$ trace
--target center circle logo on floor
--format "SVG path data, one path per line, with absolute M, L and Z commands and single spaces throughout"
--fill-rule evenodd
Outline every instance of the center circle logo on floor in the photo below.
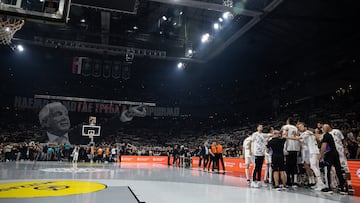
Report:
M 40 171 L 48 172 L 52 172 L 69 173 L 81 173 L 98 172 L 105 172 L 109 171 L 108 169 L 96 168 L 82 168 L 73 167 L 69 168 L 50 168 L 40 169 Z
M 18 182 L 0 183 L 0 198 L 23 198 L 46 197 L 61 196 L 82 194 L 94 192 L 102 190 L 106 188 L 106 185 L 99 183 L 94 182 L 72 181 L 60 180 L 62 181 L 54 181 L 42 181 L 22 182 Z
M 360 167 L 357 171 L 357 175 L 360 179 Z

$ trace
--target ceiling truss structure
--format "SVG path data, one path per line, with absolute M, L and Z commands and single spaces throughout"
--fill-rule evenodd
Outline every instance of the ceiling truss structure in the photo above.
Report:
M 274 0 L 261 10 L 253 10 L 243 9 L 236 15 L 245 16 L 252 19 L 247 22 L 248 23 L 242 25 L 235 33 L 231 33 L 230 37 L 225 37 L 226 40 L 218 45 L 217 44 L 207 47 L 210 54 L 204 54 L 204 56 L 198 57 L 188 57 L 175 55 L 163 50 L 153 50 L 145 48 L 139 48 L 134 45 L 122 46 L 110 45 L 111 43 L 109 38 L 110 34 L 111 18 L 111 13 L 108 11 L 101 11 L 101 43 L 92 43 L 70 40 L 59 39 L 43 37 L 34 37 L 34 44 L 49 47 L 60 46 L 63 48 L 73 49 L 92 52 L 95 53 L 105 53 L 115 55 L 126 55 L 128 49 L 136 50 L 134 56 L 149 56 L 152 58 L 164 59 L 178 61 L 182 61 L 200 63 L 205 63 L 219 54 L 235 41 L 259 22 L 270 12 L 278 6 L 283 0 Z M 229 12 L 233 13 L 234 9 L 232 7 L 221 4 L 194 0 L 146 0 L 149 2 L 155 2 L 163 4 L 181 6 L 185 7 L 218 12 L 221 14 L 225 12 Z M 137 39 L 141 36 L 146 36 L 139 33 L 136 38 Z M 188 39 L 183 43 L 188 44 Z
M 220 53 L 230 45 L 236 40 L 244 34 L 259 22 L 260 22 L 261 19 L 265 17 L 265 15 L 269 13 L 273 10 L 279 5 L 281 4 L 283 0 L 273 0 L 269 5 L 264 8 L 264 15 L 260 17 L 261 16 L 256 16 L 235 33 L 226 41 L 219 46 L 218 48 L 214 50 L 211 54 L 206 60 L 207 61 L 218 55 Z
M 130 50 L 135 56 L 142 57 L 147 56 L 151 58 L 158 59 L 166 59 L 166 51 L 145 49 L 130 47 L 119 46 L 115 46 L 103 44 L 90 43 L 77 41 L 67 40 L 54 39 L 50 38 L 34 37 L 34 41 L 28 42 L 37 45 L 53 48 L 63 48 L 77 50 L 82 51 L 86 51 L 101 54 L 117 55 L 121 55 L 125 56 Z
M 158 2 L 166 4 L 170 4 L 175 5 L 188 7 L 202 9 L 213 11 L 221 12 L 222 13 L 227 12 L 231 12 L 233 11 L 232 7 L 227 6 L 219 4 L 212 3 L 199 1 L 193 0 L 150 0 L 148 1 Z M 249 16 L 253 17 L 258 16 L 262 14 L 262 12 L 253 11 L 251 10 L 243 9 L 241 15 Z

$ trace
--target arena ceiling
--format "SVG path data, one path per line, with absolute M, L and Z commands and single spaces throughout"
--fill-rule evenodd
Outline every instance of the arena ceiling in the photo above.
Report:
M 75 42 L 93 43 L 92 48 L 86 50 L 92 52 L 118 55 L 120 52 L 110 50 L 117 46 L 153 50 L 166 52 L 166 57 L 160 57 L 165 59 L 198 62 L 205 62 L 221 53 L 230 45 L 280 4 L 283 0 L 241 0 L 237 1 L 227 0 L 182 0 L 178 1 L 168 0 L 138 0 L 133 12 L 108 10 L 81 5 L 73 3 L 71 7 L 67 24 L 63 26 L 52 26 L 37 22 L 27 22 L 23 29 L 17 34 L 16 39 L 35 41 L 37 43 L 51 39 L 52 43 L 43 45 L 61 47 L 63 40 Z M 201 42 L 202 38 L 208 33 L 208 42 Z M 71 47 L 75 49 L 81 49 L 78 47 Z M 75 2 L 83 0 L 75 0 Z
M 86 53 L 99 56 L 110 55 L 115 58 L 124 56 L 110 50 L 115 47 L 123 47 L 166 51 L 166 57 L 147 57 L 135 56 L 133 74 L 134 79 L 116 86 L 118 81 L 100 82 L 114 88 L 114 92 L 121 90 L 121 94 L 135 90 L 152 94 L 159 89 L 158 95 L 165 95 L 172 91 L 175 96 L 179 94 L 175 89 L 190 98 L 198 88 L 199 94 L 212 95 L 216 98 L 221 98 L 226 92 L 236 98 L 253 94 L 255 88 L 267 90 L 255 92 L 270 97 L 271 88 L 288 89 L 299 81 L 319 81 L 310 86 L 325 84 L 322 72 L 331 72 L 330 79 L 334 83 L 338 78 L 345 84 L 352 82 L 354 88 L 360 85 L 356 72 L 360 60 L 358 48 L 360 44 L 359 26 L 360 12 L 360 2 L 355 0 L 346 1 L 334 0 L 238 0 L 233 2 L 234 17 L 219 23 L 225 10 L 222 0 L 193 1 L 189 0 L 172 1 L 152 0 L 140 0 L 135 14 L 120 12 L 112 12 L 74 5 L 70 11 L 69 21 L 66 26 L 51 25 L 35 22 L 27 22 L 23 28 L 16 33 L 14 43 L 22 42 L 46 47 L 40 51 L 49 50 L 44 55 L 50 54 L 75 56 Z M 181 61 L 187 64 L 187 74 L 181 79 L 175 78 L 168 69 L 160 68 L 172 64 L 173 69 Z M 85 50 L 78 47 L 63 47 L 63 41 L 89 43 L 93 46 Z M 79 78 L 62 74 L 61 82 L 79 84 Z M 204 33 L 209 33 L 211 39 L 205 43 L 200 42 Z M 84 86 L 99 85 L 96 80 L 90 79 L 88 83 L 83 82 Z M 222 28 L 216 31 L 213 27 L 216 21 Z M 251 88 L 259 85 L 261 80 L 270 80 L 259 87 Z M 278 85 L 269 87 L 271 80 L 277 81 Z M 189 47 L 193 50 L 192 56 L 187 56 Z M 188 5 L 180 5 L 176 2 L 193 3 Z M 307 92 L 295 96 L 300 97 L 307 96 Z M 45 80 L 49 76 L 42 74 L 41 79 Z M 351 69 L 343 68 L 352 63 Z M 314 90 L 314 95 L 323 89 Z M 44 43 L 46 39 L 51 39 L 49 43 Z M 335 90 L 332 86 L 329 91 Z
M 28 22 L 15 36 L 17 40 L 58 48 L 65 42 L 77 42 L 90 43 L 94 46 L 86 50 L 101 55 L 111 54 L 116 55 L 121 52 L 111 52 L 112 47 L 140 48 L 138 49 L 165 51 L 167 56 L 159 58 L 168 60 L 201 63 L 210 61 L 215 58 L 228 59 L 230 67 L 233 64 L 252 67 L 265 66 L 273 66 L 277 69 L 284 64 L 317 55 L 325 55 L 332 59 L 342 47 L 349 51 L 349 41 L 357 42 L 359 30 L 357 23 L 359 18 L 359 3 L 354 0 L 345 2 L 336 0 L 318 1 L 305 0 L 301 1 L 277 0 L 246 0 L 226 1 L 233 4 L 233 8 L 223 7 L 224 0 L 182 0 L 178 1 L 166 0 L 139 0 L 134 13 L 106 11 L 82 6 L 71 6 L 68 24 L 64 26 L 56 26 L 39 23 Z M 209 33 L 209 41 L 202 44 L 201 40 L 205 33 Z M 224 19 L 223 14 L 228 10 L 232 12 L 232 18 Z M 213 23 L 218 23 L 219 29 L 215 31 Z M 72 46 L 73 50 L 82 50 L 77 46 Z M 44 43 L 45 39 L 50 39 L 51 43 Z M 223 18 L 223 22 L 219 22 L 219 18 Z M 191 48 L 192 53 L 188 54 Z

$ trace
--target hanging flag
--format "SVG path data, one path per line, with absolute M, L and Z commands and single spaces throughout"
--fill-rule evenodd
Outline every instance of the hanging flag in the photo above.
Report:
M 82 63 L 83 59 L 87 58 L 85 57 L 75 57 L 73 58 L 72 69 L 72 73 L 75 74 L 81 74 Z
M 81 74 L 86 77 L 91 75 L 92 65 L 92 60 L 88 58 L 84 58 L 82 61 L 82 67 Z
M 133 63 L 129 62 L 123 62 L 122 67 L 122 78 L 123 80 L 127 80 L 130 79 L 131 75 L 131 64 Z
M 121 64 L 121 62 L 117 61 L 115 61 L 112 65 L 112 77 L 115 79 L 119 79 L 121 76 L 121 67 L 122 69 Z
M 111 74 L 111 71 L 112 61 L 106 60 L 105 62 L 104 60 L 103 69 L 103 77 L 106 78 L 110 78 Z
M 92 69 L 92 76 L 95 77 L 100 77 L 102 73 L 102 61 L 100 60 L 94 60 L 94 61 Z

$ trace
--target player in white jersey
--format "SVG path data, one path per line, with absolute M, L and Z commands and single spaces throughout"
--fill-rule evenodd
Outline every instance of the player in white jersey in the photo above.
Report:
M 117 150 L 115 146 L 116 145 L 114 145 L 111 150 L 111 159 L 109 160 L 116 162 Z
M 310 164 L 310 168 L 312 169 L 312 175 L 315 174 L 316 177 L 316 184 L 314 188 L 319 191 L 326 187 L 322 180 L 320 170 L 318 157 L 319 153 L 319 150 L 316 136 L 310 131 L 306 130 L 305 125 L 304 123 L 298 123 L 297 127 L 301 133 L 301 137 L 303 141 L 303 147 L 306 146 L 308 153 L 309 156 L 304 159 L 308 159 L 308 164 Z M 314 177 L 310 175 L 309 179 L 314 179 L 310 181 L 312 182 L 315 181 Z
M 315 183 L 314 175 L 310 167 L 310 155 L 309 150 L 307 144 L 308 146 L 308 136 L 309 136 L 307 132 L 302 132 L 301 134 L 300 132 L 301 142 L 301 164 L 303 164 L 305 171 L 308 177 L 308 184 L 312 187 Z
M 347 161 L 344 150 L 344 137 L 341 131 L 337 129 L 331 129 L 331 131 L 329 132 L 332 136 L 334 140 L 336 148 L 338 152 L 340 160 L 341 165 L 346 172 L 348 172 L 349 171 Z
M 272 167 L 272 151 L 270 148 L 269 150 L 265 150 L 265 158 L 266 168 L 264 178 L 264 183 L 269 183 L 271 186 L 272 182 L 272 176 L 273 172 Z M 272 134 L 274 130 L 275 129 L 271 128 L 270 133 Z M 266 141 L 266 145 L 267 145 L 271 138 Z
M 349 195 L 350 194 L 353 194 L 352 184 L 351 183 L 350 176 L 350 172 L 345 154 L 344 143 L 344 137 L 341 131 L 337 129 L 330 128 L 330 132 L 329 132 L 332 136 L 334 140 L 336 148 L 336 149 L 338 152 L 341 166 L 345 173 L 345 177 L 348 190 Z
M 304 125 L 304 123 L 299 123 L 298 122 L 297 127 L 300 133 L 301 149 L 301 160 L 302 158 L 301 164 L 303 164 L 307 175 L 308 175 L 308 180 L 309 180 L 308 184 L 311 186 L 314 186 L 315 184 L 315 180 L 313 171 L 311 170 L 310 163 L 310 154 L 308 145 L 309 139 L 309 134 L 313 132 L 309 131 L 307 131 Z
M 255 167 L 253 173 L 253 181 L 251 184 L 252 187 L 259 187 L 261 182 L 261 177 L 262 167 L 264 159 L 266 146 L 267 141 L 270 135 L 271 134 L 266 134 L 262 132 L 263 130 L 263 125 L 259 124 L 257 128 L 257 132 L 253 133 L 251 137 L 251 149 L 250 153 L 255 156 Z
M 248 136 L 243 142 L 243 153 L 245 161 L 245 165 L 246 165 L 245 171 L 246 177 L 248 184 L 250 184 L 249 171 L 250 164 L 253 160 L 251 153 L 250 154 L 251 148 L 251 137 L 252 135 L 250 131 L 248 134 Z
M 73 158 L 72 162 L 75 163 L 79 162 L 78 161 L 79 151 L 79 147 L 77 146 L 75 146 L 72 153 L 73 154 Z
M 297 127 L 291 124 L 291 118 L 288 118 L 285 125 L 281 127 L 282 136 L 286 136 L 284 135 L 287 134 L 288 138 L 285 144 L 285 152 L 287 153 L 286 158 L 286 164 L 287 182 L 288 186 L 296 186 L 295 184 L 297 181 L 297 174 L 296 176 L 297 168 L 297 157 L 300 150 L 300 145 Z

